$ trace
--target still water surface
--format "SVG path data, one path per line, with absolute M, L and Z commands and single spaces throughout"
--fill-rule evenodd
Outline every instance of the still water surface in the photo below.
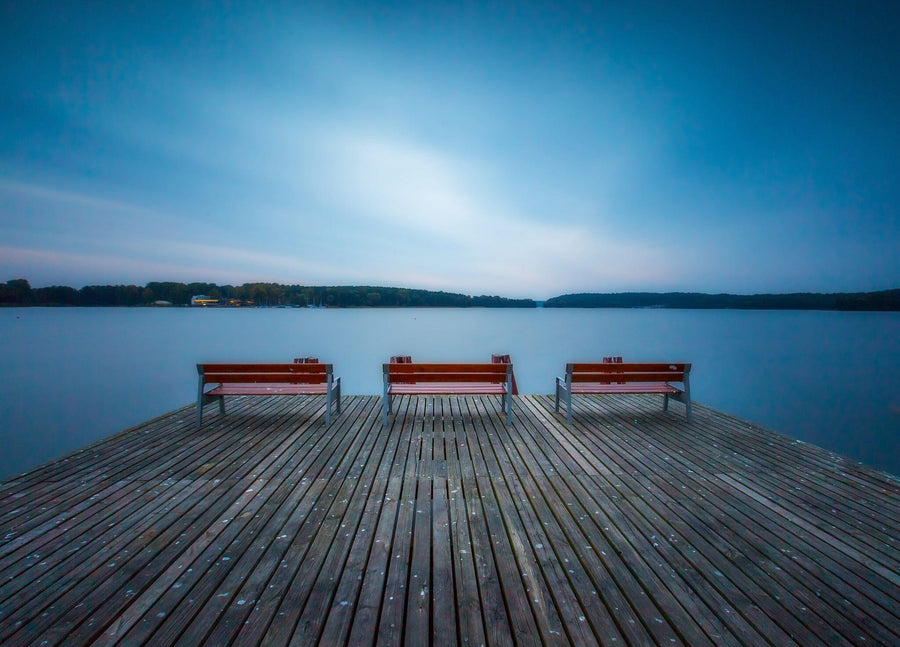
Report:
M 621 355 L 628 361 L 691 361 L 693 400 L 900 475 L 900 313 L 862 313 L 710 310 L 558 309 L 286 309 L 4 308 L 0 313 L 0 480 L 196 400 L 196 363 L 219 361 L 289 361 L 296 356 L 315 356 L 334 365 L 346 394 L 381 394 L 381 364 L 394 354 L 412 355 L 418 361 L 489 361 L 492 353 L 511 354 L 521 393 L 549 393 L 567 361 L 598 361 L 605 355 Z

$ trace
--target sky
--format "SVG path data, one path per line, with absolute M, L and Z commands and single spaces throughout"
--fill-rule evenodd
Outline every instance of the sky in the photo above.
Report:
M 574 292 L 675 291 L 754 293 L 870 291 L 900 287 L 900 3 L 870 1 L 549 3 L 391 2 L 63 2 L 6 0 L 0 4 L 0 281 L 26 277 L 32 286 L 190 282 L 393 286 L 542 299 Z

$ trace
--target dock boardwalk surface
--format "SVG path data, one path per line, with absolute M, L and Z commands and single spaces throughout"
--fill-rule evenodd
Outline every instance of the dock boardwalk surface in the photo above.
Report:
M 573 399 L 574 425 L 555 413 L 551 396 L 516 396 L 516 421 L 508 426 L 495 399 L 475 396 L 396 397 L 396 416 L 383 427 L 380 397 L 345 396 L 343 414 L 326 426 L 323 401 L 315 396 L 234 398 L 227 418 L 212 415 L 197 430 L 194 406 L 185 407 L 0 484 L 0 644 L 7 645 L 201 645 L 785 645 L 900 645 L 900 480 L 695 403 L 692 425 L 677 411 L 660 411 L 658 396 L 580 396 Z

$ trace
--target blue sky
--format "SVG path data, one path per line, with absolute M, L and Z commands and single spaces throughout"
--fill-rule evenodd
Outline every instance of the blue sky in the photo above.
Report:
M 3 2 L 0 27 L 0 280 L 28 278 L 33 286 L 205 281 L 236 284 L 254 281 L 323 285 L 373 284 L 538 298 L 583 291 L 823 292 L 879 290 L 900 286 L 900 5 L 893 2 L 637 2 L 610 9 L 602 3 L 366 3 L 59 3 Z

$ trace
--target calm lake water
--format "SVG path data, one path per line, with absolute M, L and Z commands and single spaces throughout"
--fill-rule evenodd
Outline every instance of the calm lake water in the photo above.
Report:
M 631 361 L 691 361 L 693 400 L 900 475 L 900 313 L 858 313 L 773 311 L 581 309 L 288 309 L 4 308 L 0 310 L 0 480 L 196 400 L 196 363 L 218 361 L 289 361 L 296 356 L 314 356 L 333 363 L 346 394 L 381 394 L 381 364 L 394 354 L 411 355 L 419 361 L 489 361 L 492 353 L 511 354 L 522 393 L 550 393 L 567 360 L 599 361 L 604 355 L 620 355 Z

